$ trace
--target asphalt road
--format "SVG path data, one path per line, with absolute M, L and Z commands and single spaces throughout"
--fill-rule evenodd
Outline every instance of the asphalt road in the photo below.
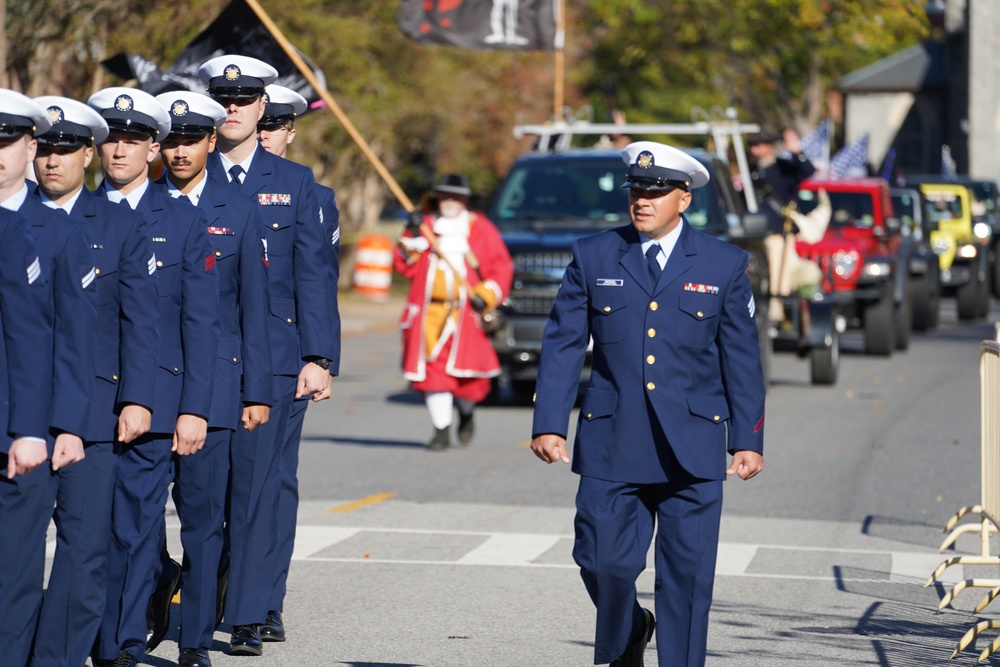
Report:
M 577 481 L 566 465 L 543 465 L 529 451 L 531 408 L 522 402 L 479 408 L 476 439 L 472 446 L 435 453 L 423 448 L 432 431 L 424 407 L 398 374 L 399 342 L 393 326 L 399 304 L 369 304 L 345 299 L 344 366 L 331 401 L 309 407 L 299 465 L 302 499 L 285 612 L 289 641 L 267 645 L 260 659 L 224 655 L 228 627 L 217 633 L 212 658 L 216 666 L 470 667 L 592 664 L 593 611 L 571 557 L 573 501 Z M 969 612 L 986 591 L 966 591 L 942 613 L 935 612 L 944 588 L 970 576 L 997 577 L 997 567 L 953 567 L 946 571 L 943 587 L 923 588 L 923 581 L 946 556 L 937 553 L 944 524 L 955 511 L 979 501 L 979 343 L 992 336 L 998 307 L 986 323 L 958 324 L 952 303 L 945 303 L 939 331 L 914 337 L 909 351 L 885 359 L 862 356 L 860 334 L 844 336 L 840 379 L 834 387 L 810 387 L 807 363 L 789 355 L 776 355 L 768 398 L 764 473 L 751 482 L 728 481 L 707 664 L 714 666 L 970 665 L 998 634 L 988 630 L 954 660 L 948 660 L 962 634 L 977 620 L 995 618 L 1000 606 L 972 617 Z M 177 655 L 176 630 L 147 661 L 154 665 L 172 665 Z M 978 532 L 958 538 L 957 553 L 978 553 Z M 652 604 L 653 576 L 650 569 L 638 581 L 640 598 Z M 180 555 L 175 514 L 167 515 L 172 553 Z M 655 664 L 655 639 L 647 652 L 647 665 Z

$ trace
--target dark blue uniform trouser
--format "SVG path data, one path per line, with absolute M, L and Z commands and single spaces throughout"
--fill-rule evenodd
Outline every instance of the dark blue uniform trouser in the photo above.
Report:
M 655 527 L 655 594 L 656 640 L 659 667 L 702 667 L 705 663 L 709 609 L 711 604 L 722 506 L 722 481 L 689 479 L 661 484 L 636 485 L 581 477 L 576 502 L 574 559 L 580 567 L 585 586 L 597 609 L 595 648 L 595 664 L 608 663 L 620 656 L 641 626 L 642 616 L 634 583 L 646 567 L 646 559 Z
M 47 461 L 29 474 L 7 479 L 7 454 L 0 454 L 0 646 L 2 650 L 2 663 L 14 665 L 27 665 L 42 600 L 45 558 L 45 539 L 55 497 L 56 480 Z
M 288 421 L 297 382 L 297 376 L 274 376 L 275 403 L 271 408 L 268 422 L 249 432 L 240 428 L 234 433 L 230 453 L 230 482 L 228 532 L 230 573 L 225 605 L 225 620 L 232 625 L 263 624 L 269 609 L 274 572 L 278 501 L 280 486 L 279 464 L 280 448 Z
M 183 549 L 180 614 L 181 621 L 180 648 L 202 648 L 207 650 L 211 646 L 215 628 L 217 593 L 217 578 L 224 547 L 225 510 L 229 470 L 230 442 L 234 431 L 226 429 L 209 429 L 204 447 L 196 453 L 185 456 L 173 455 L 174 483 L 172 494 L 181 524 L 181 541 Z M 161 554 L 165 544 L 161 541 Z
M 138 661 L 144 655 L 147 635 L 146 612 L 149 599 L 153 592 L 162 548 L 162 518 L 172 477 L 171 452 L 173 434 L 154 433 L 144 435 L 129 444 L 119 444 L 116 459 L 117 478 L 114 487 L 112 514 L 112 536 L 108 548 L 108 582 L 106 603 L 97 643 L 97 651 L 100 659 L 113 660 L 119 655 L 119 649 L 123 649 Z
M 279 458 L 279 468 L 281 483 L 278 498 L 274 585 L 272 591 L 268 609 L 282 611 L 286 590 L 286 586 L 294 545 L 298 503 L 299 498 L 297 472 L 301 436 L 306 412 L 311 398 L 296 399 L 292 404 Z
M 31 665 L 35 667 L 76 667 L 83 664 L 90 653 L 104 613 L 107 588 L 107 559 L 111 533 L 112 500 L 116 474 L 116 459 L 111 442 L 85 444 L 85 459 L 55 473 L 57 484 L 54 517 L 57 541 L 55 555 L 39 618 Z

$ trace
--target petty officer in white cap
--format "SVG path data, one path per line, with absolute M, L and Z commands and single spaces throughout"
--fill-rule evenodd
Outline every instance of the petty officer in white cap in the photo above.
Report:
M 105 611 L 108 549 L 112 542 L 111 517 L 116 464 L 114 446 L 127 446 L 149 430 L 158 352 L 158 294 L 155 261 L 142 216 L 95 196 L 84 187 L 85 171 L 93 156 L 94 145 L 107 139 L 109 126 L 97 112 L 80 102 L 62 97 L 46 96 L 34 100 L 48 112 L 52 128 L 39 135 L 34 168 L 41 202 L 68 214 L 73 223 L 89 228 L 94 268 L 91 289 L 96 290 L 96 353 L 93 387 L 84 437 L 85 459 L 59 472 L 56 506 L 57 546 L 35 636 L 32 664 L 49 667 L 83 663 L 89 655 Z
M 35 133 L 49 129 L 47 112 L 22 94 L 0 88 L 0 253 L 0 271 L 4 272 L 0 286 L 0 388 L 4 408 L 0 413 L 0 520 L 0 609 L 5 609 L 5 622 L 0 625 L 0 641 L 6 662 L 23 665 L 28 662 L 35 624 L 42 597 L 45 534 L 51 515 L 55 487 L 52 471 L 77 461 L 84 451 L 80 437 L 90 395 L 71 396 L 72 391 L 88 391 L 93 381 L 93 333 L 84 330 L 79 346 L 63 334 L 57 338 L 55 359 L 61 361 L 53 372 L 52 323 L 52 298 L 57 289 L 69 291 L 62 300 L 64 334 L 72 334 L 76 321 L 70 318 L 79 313 L 82 328 L 93 328 L 94 308 L 80 281 L 87 270 L 76 264 L 87 264 L 90 249 L 82 230 L 71 224 L 66 216 L 38 217 L 39 211 L 25 201 L 44 209 L 25 184 L 25 172 L 35 149 Z M 60 449 L 53 453 L 52 468 L 48 464 L 52 435 L 58 433 Z M 83 369 L 74 368 L 76 352 L 83 355 Z M 54 254 L 66 254 L 55 273 Z M 10 437 L 15 421 L 19 422 L 15 431 L 20 437 Z M 68 386 L 63 390 L 58 383 L 64 377 Z
M 275 575 L 267 622 L 258 628 L 264 641 L 282 637 L 283 631 L 281 617 L 288 573 L 293 549 L 298 500 L 298 486 L 296 466 L 303 424 L 309 396 L 296 399 L 292 406 L 282 449 L 283 455 L 280 462 L 282 483 L 279 501 L 275 550 Z M 295 120 L 309 108 L 306 99 L 294 90 L 272 83 L 265 90 L 265 103 L 264 114 L 258 124 L 258 138 L 262 147 L 273 154 L 286 159 L 288 147 L 295 138 Z M 333 283 L 339 280 L 339 214 L 333 189 L 317 182 L 316 193 L 319 205 L 319 220 L 324 229 Z M 337 290 L 331 290 L 331 311 L 336 329 L 333 333 L 339 341 L 340 334 L 339 307 L 337 301 Z
M 229 651 L 234 654 L 261 655 L 263 638 L 277 642 L 285 639 L 284 627 L 274 601 L 272 582 L 276 565 L 273 543 L 278 527 L 277 499 L 282 482 L 279 465 L 295 397 L 323 400 L 331 395 L 331 376 L 339 371 L 339 327 L 330 306 L 335 302 L 336 279 L 330 268 L 324 225 L 320 224 L 314 177 L 309 169 L 273 155 L 258 146 L 257 125 L 264 113 L 263 91 L 278 75 L 270 65 L 246 56 L 222 55 L 205 62 L 198 70 L 212 97 L 226 109 L 227 121 L 218 129 L 218 150 L 210 156 L 209 175 L 255 198 L 263 216 L 272 315 L 270 325 L 275 400 L 268 422 L 251 432 L 240 430 L 234 433 L 230 498 L 230 571 L 224 619 L 233 627 Z
M 207 221 L 197 209 L 175 200 L 149 180 L 149 164 L 158 156 L 159 142 L 169 134 L 172 119 L 152 95 L 130 88 L 108 88 L 93 94 L 87 103 L 108 122 L 110 133 L 98 150 L 105 182 L 94 193 L 127 206 L 144 216 L 154 253 L 159 285 L 159 349 L 151 427 L 147 434 L 127 445 L 118 447 L 113 519 L 114 538 L 109 545 L 109 583 L 105 612 L 96 646 L 97 658 L 107 661 L 138 662 L 145 653 L 147 638 L 146 606 L 154 587 L 162 549 L 162 525 L 171 471 L 171 452 L 184 456 L 197 452 L 204 445 L 212 400 L 216 351 L 218 344 L 218 274 L 215 255 L 206 233 Z
M 656 628 L 659 667 L 704 666 L 722 500 L 722 481 L 731 474 L 747 480 L 762 470 L 764 391 L 747 255 L 743 250 L 690 228 L 683 216 L 692 199 L 691 190 L 709 183 L 706 167 L 685 152 L 657 142 L 635 142 L 623 149 L 631 224 L 577 240 L 545 331 L 537 383 L 531 448 L 543 462 L 570 461 L 565 438 L 589 341 L 593 339 L 592 371 L 577 422 L 573 469 L 579 476 L 574 557 L 597 611 L 594 663 L 638 666 Z M 655 532 L 656 615 L 639 606 L 634 583 L 642 571 Z M 733 459 L 727 468 L 727 448 Z
M 225 121 L 226 111 L 208 96 L 199 93 L 174 91 L 161 94 L 156 99 L 171 117 L 172 131 L 161 143 L 161 157 L 167 173 L 159 183 L 174 198 L 188 200 L 207 217 L 207 233 L 213 247 L 220 285 L 220 334 L 215 364 L 214 392 L 205 446 L 193 456 L 174 456 L 175 473 L 173 497 L 180 521 L 184 561 L 180 610 L 179 667 L 211 667 L 208 649 L 212 644 L 219 606 L 216 579 L 223 555 L 225 512 L 231 439 L 235 431 L 242 428 L 250 431 L 268 420 L 273 394 L 268 323 L 270 316 L 266 267 L 263 262 L 263 226 L 258 205 L 250 198 L 207 176 L 207 158 L 216 145 L 215 129 Z M 168 631 L 170 604 L 174 589 L 168 584 L 150 605 L 156 616 L 147 651 L 152 650 Z M 163 571 L 172 575 L 182 570 L 174 563 Z M 173 578 L 160 576 L 160 583 Z

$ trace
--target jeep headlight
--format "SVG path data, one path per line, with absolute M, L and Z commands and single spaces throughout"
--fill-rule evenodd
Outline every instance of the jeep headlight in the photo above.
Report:
M 980 239 L 986 239 L 990 237 L 991 233 L 990 227 L 987 223 L 983 222 L 977 222 L 973 228 L 973 232 L 976 237 Z
M 892 271 L 892 265 L 887 262 L 869 262 L 863 267 L 862 274 L 868 277 L 881 277 L 891 275 Z
M 957 256 L 966 259 L 972 259 L 976 257 L 978 253 L 978 247 L 974 244 L 962 244 L 957 251 Z
M 847 278 L 851 276 L 856 272 L 856 268 L 860 258 L 857 252 L 853 249 L 849 251 L 840 250 L 834 253 L 832 257 L 833 270 L 836 275 L 842 278 Z

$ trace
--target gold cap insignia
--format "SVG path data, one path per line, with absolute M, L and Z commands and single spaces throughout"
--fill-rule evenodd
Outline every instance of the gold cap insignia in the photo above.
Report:
M 648 151 L 643 151 L 637 156 L 636 164 L 639 168 L 646 169 L 654 166 L 654 158 L 652 153 Z
M 178 117 L 183 117 L 188 113 L 189 109 L 188 105 L 185 101 L 181 100 L 176 100 L 171 106 L 171 115 Z
M 131 111 L 134 106 L 133 99 L 129 96 L 124 94 L 117 97 L 114 104 L 114 108 L 119 111 L 124 112 Z
M 55 124 L 60 122 L 64 120 L 64 114 L 61 108 L 54 106 L 50 106 L 47 110 L 51 124 Z
M 230 65 L 225 68 L 224 75 L 227 80 L 232 81 L 238 79 L 241 75 L 240 68 L 236 65 Z

